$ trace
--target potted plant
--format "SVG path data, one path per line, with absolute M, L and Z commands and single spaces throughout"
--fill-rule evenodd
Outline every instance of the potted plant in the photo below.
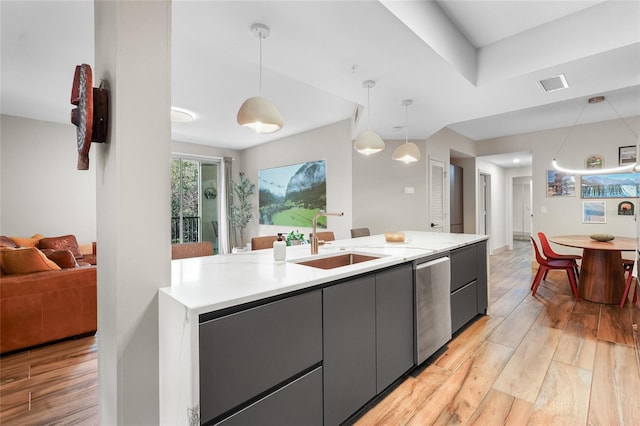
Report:
M 286 240 L 287 246 L 298 245 L 305 244 L 306 242 L 304 235 L 297 230 L 296 231 L 292 231 L 288 234 L 287 235 Z
M 251 183 L 246 177 L 244 172 L 239 172 L 239 182 L 232 182 L 234 200 L 230 207 L 229 219 L 234 226 L 238 229 L 240 236 L 240 242 L 241 246 L 244 246 L 244 231 L 252 217 L 252 204 L 250 198 L 254 193 L 255 188 L 255 184 Z

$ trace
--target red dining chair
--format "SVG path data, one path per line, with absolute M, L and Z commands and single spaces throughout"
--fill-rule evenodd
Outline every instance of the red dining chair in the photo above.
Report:
M 549 270 L 565 270 L 567 274 L 572 291 L 577 301 L 580 300 L 577 287 L 575 272 L 576 263 L 574 259 L 548 259 L 543 257 L 540 252 L 534 238 L 532 236 L 531 238 L 537 262 L 540 265 L 531 286 L 532 294 L 534 297 L 541 282 L 544 278 Z
M 625 287 L 619 308 L 623 308 L 627 300 L 628 295 L 630 290 L 633 279 L 633 272 L 634 260 L 626 259 L 622 259 L 623 268 L 626 273 L 627 271 L 627 276 L 625 282 Z M 638 294 L 636 290 L 631 303 L 635 304 L 637 300 Z
M 573 259 L 574 262 L 583 258 L 579 255 L 565 254 L 560 254 L 553 251 L 548 240 L 546 236 L 543 232 L 538 232 L 537 234 L 539 238 L 544 256 L 548 259 L 553 260 L 569 260 Z M 577 261 L 574 270 L 574 272 L 577 279 L 579 276 L 579 271 Z M 546 272 L 544 278 L 542 279 L 546 279 Z

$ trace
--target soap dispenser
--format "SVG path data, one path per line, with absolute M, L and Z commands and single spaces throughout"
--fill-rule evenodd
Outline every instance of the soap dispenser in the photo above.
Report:
M 277 262 L 283 262 L 286 257 L 286 241 L 285 241 L 282 233 L 278 233 L 277 239 L 273 244 L 273 250 L 274 260 Z

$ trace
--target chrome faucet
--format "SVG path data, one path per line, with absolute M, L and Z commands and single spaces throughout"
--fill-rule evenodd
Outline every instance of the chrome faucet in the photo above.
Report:
M 317 219 L 321 216 L 343 216 L 344 214 L 343 212 L 337 213 L 328 213 L 322 210 L 315 214 L 312 220 L 313 227 L 312 231 L 311 240 L 311 254 L 318 254 L 318 240 L 316 228 L 317 228 Z

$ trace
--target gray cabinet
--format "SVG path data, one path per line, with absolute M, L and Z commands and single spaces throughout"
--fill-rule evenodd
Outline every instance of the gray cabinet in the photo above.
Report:
M 487 288 L 487 267 L 486 240 L 472 245 L 450 251 L 451 267 L 451 310 L 452 332 L 455 333 L 478 314 L 485 314 L 488 305 Z
M 299 375 L 322 362 L 322 307 L 321 292 L 318 290 L 240 311 L 201 323 L 199 328 L 200 392 L 201 422 L 205 423 L 230 415 L 258 399 L 293 380 Z
M 376 274 L 376 342 L 377 370 L 376 389 L 379 394 L 413 366 L 414 349 L 413 270 L 411 264 L 406 264 L 401 266 L 383 271 Z
M 263 426 L 302 425 L 309 426 L 322 425 L 322 368 L 319 367 L 263 398 L 246 408 L 217 424 L 227 426 L 236 426 L 259 425 Z
M 365 276 L 357 278 L 323 289 L 323 307 L 324 353 L 323 369 L 324 377 L 324 425 L 338 425 L 376 395 L 376 349 L 375 326 L 375 274 Z
M 337 425 L 344 421 L 375 396 L 384 390 L 413 366 L 414 341 L 413 286 L 413 272 L 411 263 L 354 279 L 323 289 L 324 359 L 323 363 L 324 383 L 324 425 Z

